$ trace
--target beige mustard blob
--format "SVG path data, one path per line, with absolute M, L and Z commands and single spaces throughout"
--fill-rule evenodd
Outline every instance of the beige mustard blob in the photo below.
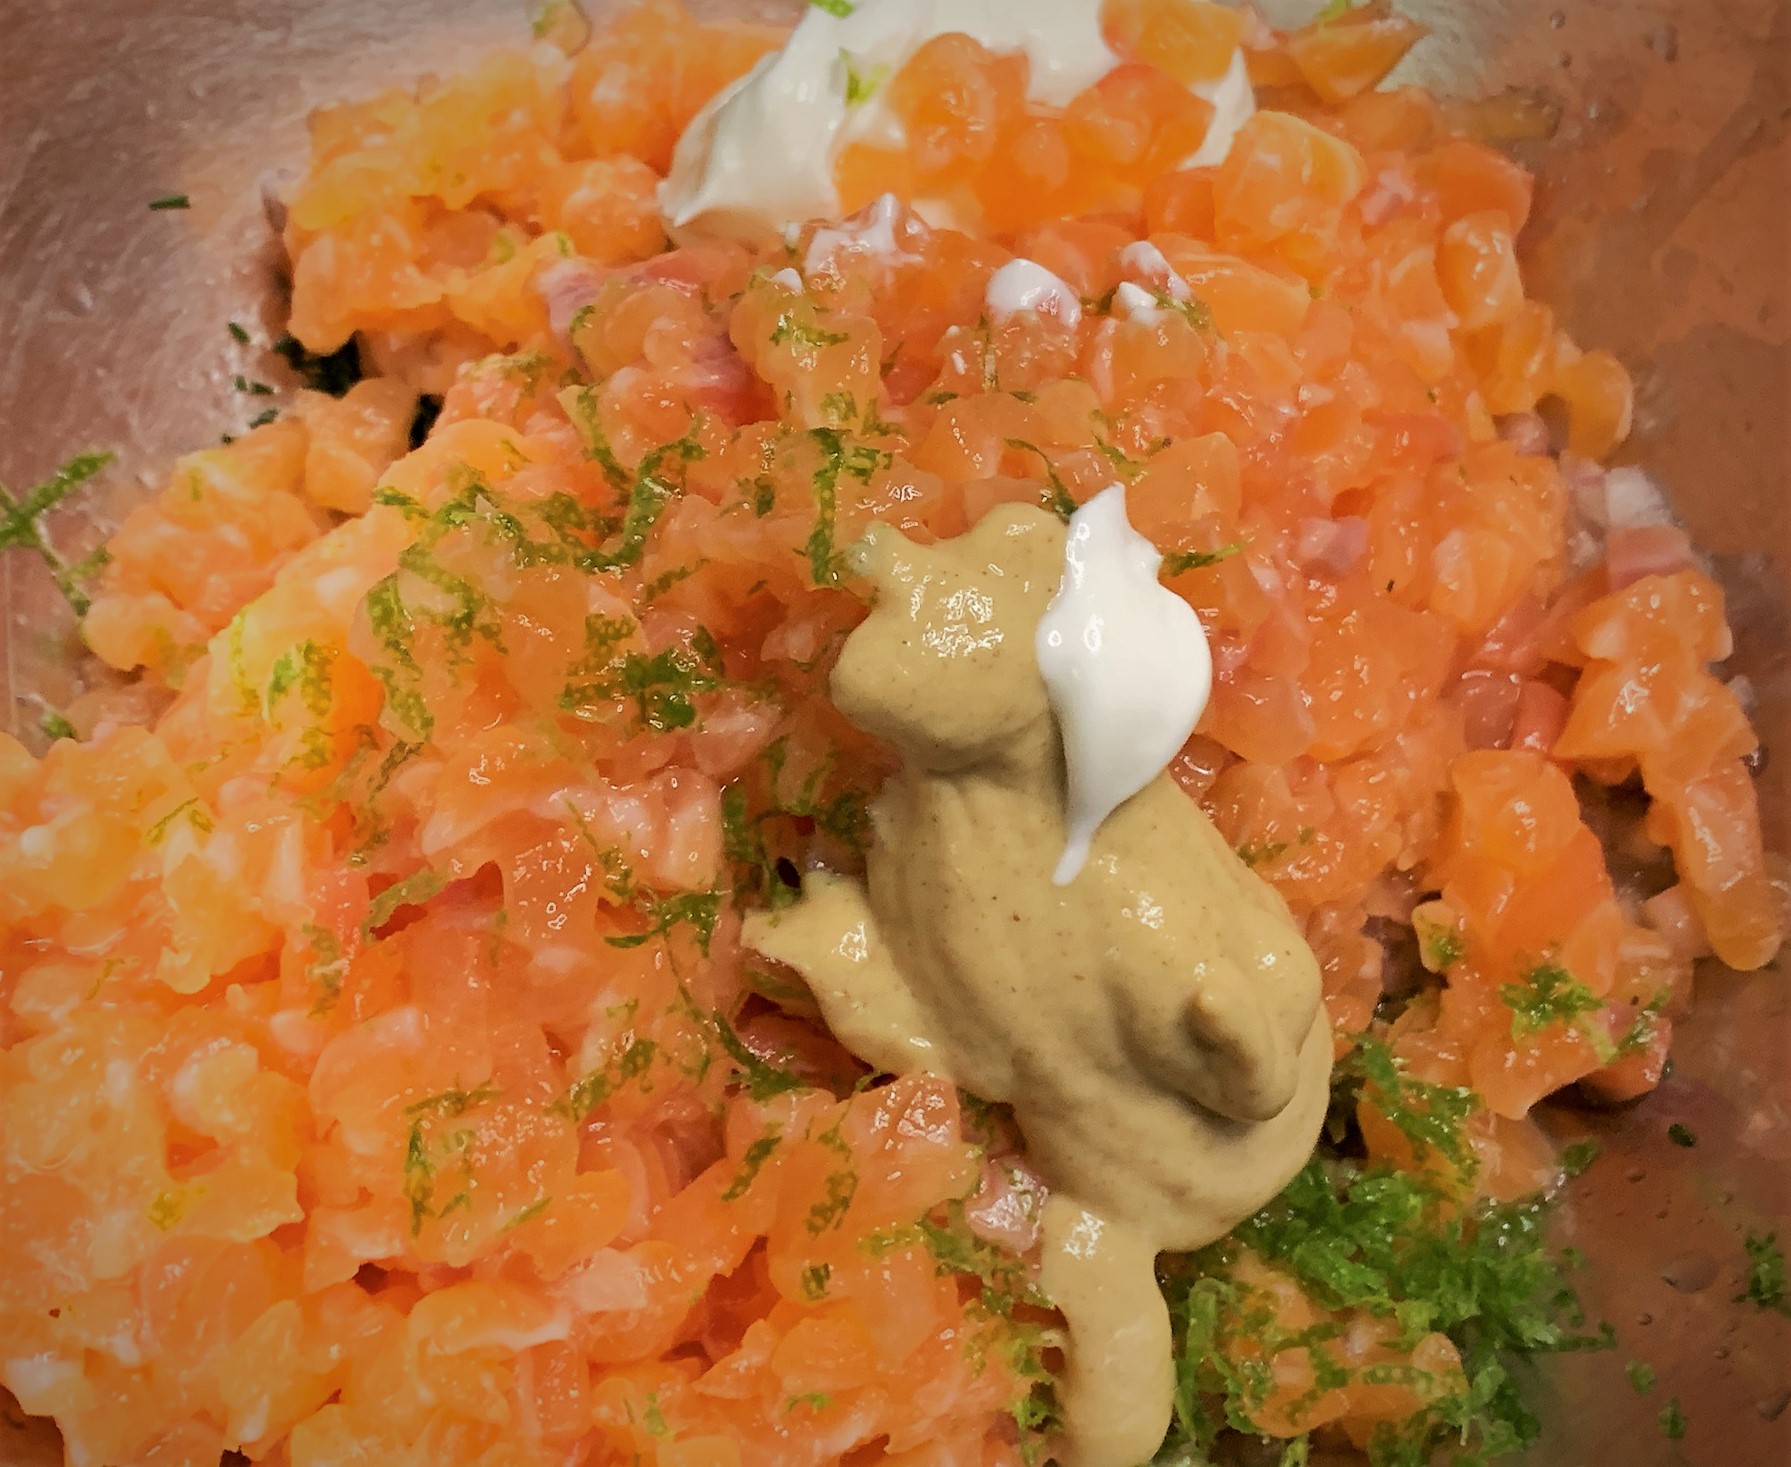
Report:
M 865 1062 L 892 1072 L 931 1071 L 986 1099 L 1011 1104 L 1033 1161 L 1049 1185 L 1040 1286 L 1066 1316 L 1069 1337 L 1060 1389 L 1068 1467 L 1137 1467 L 1157 1450 L 1171 1417 L 1171 1326 L 1153 1272 L 1158 1253 L 1207 1245 L 1274 1196 L 1307 1160 L 1327 1108 L 1331 1047 L 1316 964 L 1280 897 L 1244 866 L 1203 813 L 1165 773 L 1150 781 L 1102 822 L 1073 881 L 1052 880 L 1066 838 L 1064 753 L 1033 643 L 1064 572 L 1066 529 L 1052 514 L 1025 505 L 997 509 L 961 538 L 923 548 L 878 525 L 854 552 L 876 595 L 873 611 L 847 641 L 831 681 L 834 701 L 850 721 L 898 749 L 903 764 L 877 797 L 865 880 L 814 872 L 791 910 L 749 918 L 745 942 L 803 974 L 835 1035 Z

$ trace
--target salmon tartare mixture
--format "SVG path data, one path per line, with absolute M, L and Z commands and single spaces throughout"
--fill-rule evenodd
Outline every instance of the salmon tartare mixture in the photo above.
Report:
M 1177 1335 L 1176 1417 L 1160 1463 L 1204 1463 L 1225 1437 L 1266 1438 L 1284 1463 L 1351 1446 L 1386 1464 L 1497 1457 L 1534 1436 L 1517 1362 L 1588 1342 L 1541 1236 L 1541 1204 L 1572 1170 L 1531 1116 L 1556 1091 L 1627 1101 L 1659 1083 L 1700 957 L 1757 969 L 1782 940 L 1784 880 L 1761 844 L 1746 707 L 1715 668 L 1731 651 L 1722 593 L 1635 470 L 1607 466 L 1630 427 L 1630 377 L 1527 294 L 1519 252 L 1534 180 L 1450 105 L 1382 80 L 1422 33 L 1379 2 L 1278 33 L 1251 11 L 1188 0 L 1106 0 L 1100 25 L 1120 63 L 1062 107 L 1030 100 L 1026 58 L 943 33 L 892 70 L 853 78 L 900 119 L 899 142 L 854 142 L 835 159 L 842 214 L 761 246 L 668 234 L 657 191 L 691 118 L 786 35 L 636 0 L 592 23 L 564 0 L 466 74 L 321 110 L 281 215 L 291 280 L 289 355 L 315 382 L 246 436 L 187 456 L 88 564 L 53 563 L 106 677 L 47 722 L 48 741 L 0 747 L 0 1384 L 60 1430 L 69 1463 L 426 1467 L 1005 1467 L 1051 1460 L 1064 1335 L 1035 1269 L 1044 1191 L 1008 1114 L 936 1078 L 873 1074 L 830 1037 L 800 979 L 741 946 L 742 913 L 794 903 L 805 871 L 863 869 L 870 801 L 895 760 L 829 703 L 831 661 L 868 606 L 847 550 L 874 520 L 928 543 L 1018 500 L 1067 513 L 1115 481 L 1211 640 L 1214 694 L 1173 775 L 1290 908 L 1320 964 L 1338 1060 L 1326 1140 L 1288 1191 L 1219 1245 L 1160 1267 Z M 1187 168 L 1216 114 L 1195 88 L 1243 59 L 1257 98 L 1221 163 Z M 90 455 L 9 510 L 8 538 L 52 552 L 32 524 L 104 465 Z M 1036 309 L 992 310 L 989 280 L 1021 257 L 1068 289 Z M 1671 859 L 1671 885 L 1621 884 L 1600 810 L 1625 802 L 1624 851 Z

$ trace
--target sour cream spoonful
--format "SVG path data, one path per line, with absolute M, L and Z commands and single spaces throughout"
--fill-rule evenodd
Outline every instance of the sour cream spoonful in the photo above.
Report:
M 1068 778 L 1065 847 L 1053 876 L 1059 886 L 1071 882 L 1085 864 L 1096 831 L 1110 814 L 1159 775 L 1191 736 L 1211 694 L 1212 664 L 1205 632 L 1193 608 L 1157 580 L 1162 554 L 1128 522 L 1123 484 L 1113 484 L 1077 510 L 1070 521 L 1062 583 L 1036 633 L 1036 656 L 1061 733 Z

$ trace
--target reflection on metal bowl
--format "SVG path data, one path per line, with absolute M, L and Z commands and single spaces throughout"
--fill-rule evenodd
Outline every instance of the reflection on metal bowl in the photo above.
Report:
M 272 9 L 223 0 L 70 0 L 55 6 L 0 0 L 0 34 L 16 64 L 0 112 L 0 482 L 34 483 L 75 447 L 117 445 L 123 455 L 85 521 L 60 527 L 69 541 L 94 540 L 170 456 L 242 424 L 234 373 L 288 382 L 278 364 L 226 334 L 231 319 L 277 326 L 276 247 L 263 207 L 263 179 L 302 162 L 304 113 L 316 103 L 461 63 L 519 29 L 517 0 L 322 0 Z M 1733 668 L 1754 685 L 1767 758 L 1760 781 L 1771 848 L 1791 846 L 1791 680 L 1786 588 L 1791 575 L 1791 465 L 1784 422 L 1791 399 L 1790 7 L 1766 0 L 1401 0 L 1434 30 L 1406 67 L 1415 78 L 1460 97 L 1519 89 L 1559 119 L 1552 136 L 1512 144 L 1541 174 L 1538 216 L 1526 237 L 1532 280 L 1579 340 L 1615 349 L 1639 381 L 1636 433 L 1624 455 L 1660 476 L 1730 592 L 1738 642 Z M 1627 1110 L 1552 1109 L 1557 1131 L 1598 1136 L 1606 1152 L 1558 1220 L 1559 1239 L 1585 1251 L 1588 1312 L 1618 1327 L 1618 1351 L 1564 1358 L 1549 1367 L 1549 1435 L 1533 1459 L 1541 1463 L 1791 1462 L 1791 1319 L 1733 1305 L 1744 1273 L 1743 1233 L 1791 1227 L 1791 1005 L 1778 970 L 1741 979 L 1714 969 L 1700 975 L 1699 1012 L 1683 1030 L 1674 1073 L 1657 1095 Z M 35 727 L 38 699 L 62 702 L 80 674 L 70 630 L 36 562 L 0 554 L 0 715 L 15 732 Z M 0 1461 L 61 1461 L 53 1436 L 0 1415 Z M 1663 1440 L 1654 1416 L 1669 1394 L 1681 1400 L 1690 1427 L 1678 1447 Z M 1623 1377 L 1627 1358 L 1653 1361 L 1663 1386 L 1643 1402 Z M 164 192 L 190 195 L 191 210 L 147 213 L 144 201 Z M 1671 1122 L 1697 1133 L 1693 1150 L 1667 1144 Z M 1315 2 L 1268 5 L 1278 20 L 1303 17 Z

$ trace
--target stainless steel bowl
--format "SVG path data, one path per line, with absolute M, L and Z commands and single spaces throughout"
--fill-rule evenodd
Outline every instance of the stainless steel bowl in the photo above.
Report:
M 228 333 L 234 319 L 264 342 L 278 327 L 277 249 L 263 207 L 264 181 L 303 162 L 303 117 L 314 104 L 450 68 L 523 31 L 518 0 L 304 0 L 280 7 L 222 0 L 0 0 L 0 51 L 11 64 L 0 97 L 0 483 L 28 486 L 79 447 L 117 447 L 121 460 L 87 504 L 54 526 L 68 550 L 90 546 L 172 455 L 240 427 L 256 408 L 231 388 L 234 373 L 288 383 L 278 361 Z M 1791 467 L 1785 418 L 1791 405 L 1791 4 L 1784 0 L 1401 0 L 1434 31 L 1406 65 L 1413 77 L 1460 97 L 1525 87 L 1561 109 L 1556 136 L 1516 147 L 1542 174 L 1538 214 L 1526 238 L 1532 279 L 1580 340 L 1616 349 L 1640 383 L 1636 433 L 1625 455 L 1658 473 L 1730 591 L 1738 641 L 1734 666 L 1759 690 L 1768 845 L 1786 851 L 1791 817 Z M 1619 1112 L 1553 1112 L 1562 1133 L 1598 1135 L 1606 1150 L 1557 1220 L 1558 1235 L 1589 1255 L 1582 1288 L 1590 1313 L 1617 1326 L 1615 1353 L 1566 1357 L 1548 1366 L 1550 1434 L 1535 1460 L 1548 1464 L 1791 1463 L 1791 1320 L 1739 1304 L 1745 1231 L 1791 1233 L 1791 1006 L 1780 970 L 1741 979 L 1714 969 L 1699 975 L 1700 1010 L 1683 1031 L 1673 1074 L 1655 1097 Z M 43 699 L 64 701 L 82 674 L 68 619 L 33 557 L 0 553 L 0 719 L 32 739 Z M 0 1424 L 0 1462 L 60 1461 L 52 1434 Z M 1628 1359 L 1650 1360 L 1661 1376 L 1653 1397 L 1637 1399 L 1622 1373 Z M 1676 1394 L 1690 1423 L 1680 1444 L 1664 1441 L 1654 1416 Z M 1270 4 L 1277 19 L 1301 19 L 1317 0 Z M 150 212 L 152 198 L 188 194 L 188 211 Z M 1666 1143 L 1672 1121 L 1698 1134 L 1695 1150 Z M 797 7 L 771 3 L 697 8 L 791 14 Z

